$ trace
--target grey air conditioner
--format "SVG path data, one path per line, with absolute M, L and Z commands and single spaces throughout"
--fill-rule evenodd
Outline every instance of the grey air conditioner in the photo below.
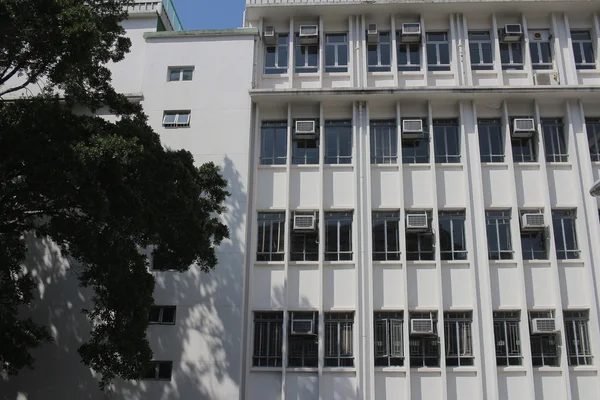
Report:
M 406 43 L 419 43 L 421 40 L 421 27 L 420 23 L 402 23 L 401 38 L 401 42 Z
M 402 121 L 402 128 L 401 139 L 420 139 L 424 137 L 423 121 L 420 119 L 407 119 Z
M 369 23 L 371 24 L 368 24 L 367 33 L 367 42 L 373 44 L 379 43 L 378 42 L 378 32 L 377 25 L 373 23 Z
M 314 323 L 313 319 L 305 318 L 296 318 L 292 317 L 291 326 L 291 335 L 310 335 L 314 334 Z
M 293 231 L 314 231 L 316 228 L 316 219 L 315 215 L 299 214 L 294 214 L 293 221 Z
M 428 215 L 425 213 L 408 213 L 406 216 L 406 229 L 413 231 L 425 231 L 429 229 L 428 220 Z
M 434 328 L 432 319 L 411 319 L 410 332 L 411 335 L 429 335 L 434 334 Z
M 531 333 L 536 334 L 553 333 L 557 332 L 555 321 L 553 318 L 535 318 L 531 320 L 532 324 L 532 329 Z
M 275 27 L 272 25 L 266 25 L 264 28 L 263 35 L 263 39 L 266 45 L 272 45 L 276 44 L 276 36 Z
M 294 138 L 296 139 L 305 140 L 316 139 L 317 134 L 316 127 L 316 122 L 313 120 L 296 120 L 295 125 Z
M 543 230 L 546 226 L 544 215 L 541 213 L 525 213 L 522 215 L 521 226 L 522 230 L 527 231 L 536 231 Z
M 506 24 L 502 32 L 502 41 L 507 42 L 517 42 L 522 40 L 523 34 L 522 28 L 521 24 Z
M 319 39 L 318 32 L 318 25 L 301 25 L 299 32 L 299 39 L 301 44 L 317 44 Z
M 528 138 L 532 136 L 536 131 L 535 126 L 535 122 L 533 118 L 515 118 L 513 121 L 512 138 Z
M 536 72 L 534 76 L 535 82 L 536 85 L 545 86 L 555 86 L 559 85 L 558 73 L 554 71 L 546 71 L 542 72 Z

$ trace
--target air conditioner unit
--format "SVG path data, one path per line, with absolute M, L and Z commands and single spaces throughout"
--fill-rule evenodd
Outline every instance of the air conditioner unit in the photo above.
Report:
M 367 35 L 367 42 L 370 43 L 377 43 L 378 41 L 378 32 L 377 25 L 373 23 L 369 23 L 371 24 L 368 24 Z
M 530 118 L 514 118 L 513 124 L 512 137 L 517 138 L 527 138 L 532 136 L 536 132 L 534 119 Z
M 313 120 L 297 120 L 295 123 L 295 130 L 294 135 L 296 139 L 315 139 L 317 134 L 316 129 L 316 122 Z
M 521 222 L 523 230 L 540 230 L 546 227 L 544 216 L 542 213 L 523 213 Z
M 557 72 L 553 71 L 547 71 L 543 72 L 536 72 L 534 76 L 535 82 L 536 85 L 553 86 L 559 85 L 558 74 Z
M 291 326 L 291 335 L 309 335 L 314 334 L 314 323 L 313 319 L 305 318 L 296 318 L 292 317 Z
M 419 43 L 421 40 L 421 27 L 420 23 L 402 23 L 401 37 L 401 41 L 405 43 Z
M 557 332 L 555 321 L 553 318 L 535 318 L 531 320 L 532 324 L 532 329 L 531 334 L 537 334 L 552 333 Z
M 411 319 L 411 327 L 410 334 L 417 335 L 430 334 L 434 333 L 433 319 Z
M 300 44 L 318 44 L 318 25 L 301 25 L 300 28 L 299 34 Z
M 419 119 L 407 119 L 402 121 L 402 139 L 419 139 L 423 138 L 424 134 L 423 125 L 423 121 Z
M 414 213 L 406 215 L 406 228 L 409 230 L 427 230 L 429 226 L 428 225 L 428 215 L 425 213 Z
M 293 221 L 293 231 L 314 231 L 316 228 L 316 219 L 315 215 L 299 214 L 294 214 Z
M 523 35 L 522 26 L 519 24 L 506 24 L 502 33 L 502 40 L 505 42 L 517 42 L 521 40 Z
M 272 45 L 276 44 L 276 36 L 275 27 L 272 25 L 267 25 L 264 27 L 263 38 L 264 42 L 268 45 Z

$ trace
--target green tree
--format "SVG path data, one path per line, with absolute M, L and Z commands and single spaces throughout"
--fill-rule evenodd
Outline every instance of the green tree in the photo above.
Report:
M 30 350 L 51 339 L 47 329 L 30 319 L 20 317 L 17 309 L 30 303 L 36 290 L 33 278 L 21 268 L 28 252 L 26 235 L 51 239 L 77 267 L 80 286 L 93 289 L 92 307 L 84 311 L 92 326 L 90 336 L 78 350 L 84 364 L 102 374 L 102 388 L 115 378 L 139 379 L 152 355 L 146 336 L 149 310 L 153 302 L 154 279 L 148 268 L 151 261 L 154 268 L 183 271 L 195 263 L 207 272 L 216 266 L 215 246 L 228 236 L 228 228 L 218 219 L 227 196 L 226 183 L 215 164 L 210 163 L 197 167 L 190 152 L 164 149 L 158 136 L 148 125 L 141 108 L 115 92 L 110 83 L 110 72 L 104 64 L 122 60 L 130 45 L 119 22 L 126 18 L 126 0 L 0 0 L 0 370 L 14 375 L 24 367 L 33 367 Z M 73 112 L 75 104 L 92 111 L 107 106 L 119 119 L 112 123 L 88 112 Z M 34 84 L 43 88 L 39 95 L 8 99 L 9 95 Z M 141 249 L 150 249 L 150 259 Z

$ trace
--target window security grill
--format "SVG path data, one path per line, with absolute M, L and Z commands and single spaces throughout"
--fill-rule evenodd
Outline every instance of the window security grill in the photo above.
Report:
M 288 65 L 288 59 L 289 43 L 288 34 L 275 34 L 274 44 L 269 44 L 265 46 L 265 57 L 264 74 L 283 74 L 287 73 Z
M 511 216 L 510 210 L 506 210 L 504 211 L 486 211 L 486 223 L 488 246 L 488 256 L 490 260 L 511 259 L 513 258 L 510 224 Z
M 434 330 L 434 334 L 430 335 L 413 335 L 411 334 L 409 342 L 410 352 L 410 367 L 439 367 L 439 338 L 437 335 L 437 312 L 410 312 L 410 319 L 428 319 L 432 320 Z
M 294 228 L 291 233 L 290 242 L 290 261 L 318 261 L 319 257 L 318 248 L 318 237 L 319 233 L 318 228 L 318 219 L 314 213 L 304 213 L 296 212 L 292 221 Z M 303 220 L 306 219 L 305 223 L 302 226 L 306 229 L 298 229 L 299 217 Z
M 433 120 L 433 128 L 435 159 L 436 163 L 460 163 L 460 137 L 458 121 L 453 119 L 449 120 Z
M 428 71 L 451 71 L 450 58 L 450 47 L 448 39 L 448 32 L 428 32 L 426 35 L 426 46 L 428 67 Z
M 348 35 L 344 33 L 340 34 L 327 34 L 325 38 L 325 72 L 348 72 Z
M 573 366 L 580 365 L 592 365 L 593 358 L 592 356 L 590 340 L 588 330 L 589 312 L 587 309 L 582 311 L 564 311 L 565 332 L 568 358 L 569 365 Z
M 324 365 L 327 367 L 350 367 L 354 366 L 353 346 L 353 336 L 354 312 L 345 313 L 333 312 L 331 313 L 325 313 L 325 356 Z
M 285 236 L 284 232 L 285 224 L 285 213 L 258 213 L 258 227 L 257 250 L 257 261 L 283 261 L 284 255 L 284 246 Z
M 472 318 L 472 312 L 446 312 L 444 316 L 446 359 L 446 366 L 462 366 L 473 365 L 474 362 L 473 357 L 472 334 L 471 330 Z
M 263 165 L 282 165 L 286 164 L 287 150 L 287 139 L 288 135 L 287 130 L 287 121 L 263 121 L 261 129 L 261 141 L 260 164 Z
M 403 312 L 376 312 L 374 324 L 374 344 L 375 366 L 404 366 L 404 361 L 403 321 Z
M 260 367 L 277 367 L 282 365 L 283 318 L 283 312 L 254 312 L 254 338 L 253 361 L 253 366 Z
M 522 365 L 520 333 L 519 324 L 520 316 L 518 311 L 508 311 L 506 312 L 494 312 L 494 331 L 496 346 L 496 360 L 498 366 Z
M 300 335 L 288 334 L 288 367 L 318 367 L 318 312 L 290 312 L 289 315 L 288 328 L 288 332 L 292 333 L 292 321 L 295 319 L 312 319 L 313 325 L 313 334 L 307 335 Z
M 532 355 L 532 362 L 533 366 L 559 366 L 558 343 L 558 335 L 555 333 L 548 333 L 546 334 L 532 334 L 530 338 Z M 534 319 L 553 319 L 555 314 L 551 311 L 533 311 L 529 313 L 530 322 Z

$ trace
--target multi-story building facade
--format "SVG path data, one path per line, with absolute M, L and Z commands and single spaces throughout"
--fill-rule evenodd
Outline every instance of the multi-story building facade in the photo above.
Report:
M 155 374 L 137 383 L 116 382 L 112 395 L 129 399 L 372 399 L 593 400 L 600 391 L 597 355 L 600 351 L 599 204 L 587 191 L 600 174 L 600 2 L 583 0 L 409 0 L 364 2 L 349 0 L 247 0 L 244 29 L 206 32 L 155 32 L 157 17 L 168 30 L 164 13 L 134 13 L 125 24 L 135 46 L 125 61 L 114 66 L 116 88 L 143 103 L 151 123 L 167 146 L 191 150 L 198 162 L 216 161 L 231 184 L 226 219 L 233 237 L 219 248 L 219 267 L 206 276 L 193 269 L 184 274 L 157 271 L 156 305 L 148 332 L 157 363 Z M 25 373 L 7 385 L 8 398 L 99 398 L 93 374 L 79 364 L 74 350 L 81 336 L 73 327 L 83 323 L 78 303 L 66 309 L 63 302 L 86 297 L 59 291 L 60 281 L 43 294 L 36 315 L 58 327 L 60 341 L 38 353 L 37 370 Z

